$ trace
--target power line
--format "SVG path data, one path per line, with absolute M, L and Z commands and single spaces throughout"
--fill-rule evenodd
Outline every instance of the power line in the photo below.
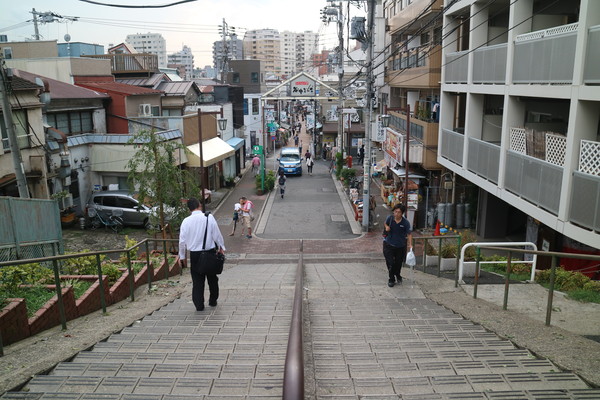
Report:
M 172 3 L 160 5 L 125 5 L 115 4 L 103 3 L 90 0 L 79 0 L 79 1 L 96 5 L 112 7 L 123 8 L 164 8 L 173 6 L 186 3 L 197 1 L 198 0 L 182 0 Z

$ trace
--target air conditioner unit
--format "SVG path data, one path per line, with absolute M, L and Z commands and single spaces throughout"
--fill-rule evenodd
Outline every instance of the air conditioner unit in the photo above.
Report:
M 139 107 L 139 116 L 146 117 L 152 116 L 151 104 L 140 104 Z

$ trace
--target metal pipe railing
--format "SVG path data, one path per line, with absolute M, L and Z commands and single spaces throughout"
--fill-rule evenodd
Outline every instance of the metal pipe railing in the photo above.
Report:
M 480 249 L 508 252 L 507 265 L 505 279 L 505 289 L 504 294 L 503 309 L 507 310 L 509 288 L 510 284 L 509 280 L 511 272 L 511 265 L 512 253 L 530 254 L 540 256 L 550 256 L 552 259 L 546 314 L 545 326 L 550 326 L 552 310 L 556 272 L 558 265 L 558 258 L 568 258 L 590 260 L 600 260 L 600 256 L 596 255 L 579 254 L 522 249 L 516 248 L 489 246 L 482 245 L 476 246 L 477 250 L 476 261 L 476 267 L 474 285 L 474 298 L 477 298 L 477 294 L 480 258 L 481 256 Z
M 10 266 L 24 264 L 51 262 L 53 266 L 53 275 L 55 283 L 59 313 L 59 319 L 63 330 L 67 329 L 65 308 L 62 296 L 62 290 L 60 278 L 60 268 L 59 261 L 75 258 L 88 257 L 96 257 L 96 262 L 100 288 L 100 300 L 103 313 L 106 314 L 106 303 L 102 270 L 100 256 L 112 254 L 122 254 L 124 251 L 127 255 L 127 265 L 129 276 L 129 288 L 131 301 L 135 301 L 134 293 L 135 289 L 135 284 L 131 264 L 131 251 L 135 250 L 144 245 L 146 249 L 146 260 L 148 267 L 148 290 L 151 291 L 152 271 L 150 267 L 149 250 L 148 241 L 158 242 L 162 241 L 164 245 L 165 255 L 165 259 L 168 263 L 168 255 L 166 254 L 167 242 L 178 242 L 178 239 L 160 239 L 146 238 L 132 246 L 124 249 L 95 251 L 64 255 L 58 255 L 29 259 L 24 259 L 0 262 L 0 268 Z M 0 332 L 0 357 L 4 355 L 2 338 Z M 165 274 L 168 280 L 168 267 Z
M 283 388 L 283 394 L 282 398 L 285 400 L 304 400 L 304 373 L 303 350 L 303 337 L 302 332 L 303 326 L 302 317 L 303 313 L 302 308 L 303 286 L 303 242 L 301 239 L 300 244 L 298 265 L 296 270 L 295 287 L 292 315 L 287 348 L 284 371 Z

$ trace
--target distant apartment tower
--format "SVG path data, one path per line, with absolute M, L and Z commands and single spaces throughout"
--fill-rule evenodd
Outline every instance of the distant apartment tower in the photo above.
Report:
M 167 66 L 167 61 L 166 42 L 162 35 L 157 33 L 146 33 L 144 34 L 131 34 L 126 36 L 126 43 L 134 47 L 137 52 L 144 53 L 157 54 L 159 67 L 163 68 Z
M 223 67 L 223 62 L 226 54 L 228 60 L 243 60 L 243 41 L 237 37 L 237 35 L 233 34 L 224 42 L 223 40 L 215 41 L 213 44 L 213 64 L 215 68 L 217 74 L 219 77 Z M 227 47 L 225 52 L 224 47 Z
M 315 32 L 307 31 L 300 33 L 285 31 L 280 34 L 281 40 L 281 64 L 282 74 L 286 77 L 292 76 L 302 71 L 309 72 L 315 72 L 308 70 L 313 70 L 311 61 L 313 54 L 318 51 L 318 36 Z
M 168 65 L 183 65 L 185 68 L 185 77 L 182 78 L 189 80 L 192 79 L 194 66 L 194 57 L 190 47 L 184 45 L 181 51 L 168 55 Z
M 282 76 L 281 53 L 281 37 L 278 31 L 273 29 L 247 30 L 243 40 L 244 55 L 245 59 L 252 59 L 261 61 L 262 72 L 267 76 L 273 75 L 277 77 Z

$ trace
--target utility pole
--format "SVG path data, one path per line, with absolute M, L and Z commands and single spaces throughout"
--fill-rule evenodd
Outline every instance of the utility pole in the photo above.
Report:
M 36 8 L 32 8 L 32 12 L 31 13 L 33 14 L 34 30 L 35 30 L 34 39 L 37 41 L 41 40 L 40 39 L 40 37 L 38 25 L 38 20 L 37 18 L 38 14 L 35 9 Z
M 376 0 L 369 0 L 368 5 L 368 19 L 367 38 L 368 42 L 367 65 L 367 90 L 366 94 L 367 98 L 366 105 L 368 108 L 368 119 L 365 125 L 365 154 L 363 162 L 363 210 L 362 217 L 363 230 L 368 232 L 369 224 L 370 198 L 371 142 L 373 119 L 373 99 L 374 95 L 373 84 L 374 79 L 373 74 L 374 34 L 374 24 Z
M 344 55 L 343 26 L 342 3 L 338 3 L 338 15 L 337 19 L 338 27 L 338 41 L 339 39 L 338 48 L 338 134 L 339 148 L 341 150 L 343 158 L 346 154 L 344 142 L 343 106 L 344 107 L 343 85 L 344 67 L 344 61 L 343 63 Z
M 223 17 L 222 34 L 222 53 L 223 57 L 222 62 L 221 81 L 222 85 L 227 80 L 225 79 L 225 75 L 227 71 L 228 55 L 227 36 L 227 25 L 224 18 Z
M 4 66 L 0 64 L 0 98 L 2 105 L 4 121 L 7 132 L 8 140 L 10 145 L 18 190 L 20 198 L 30 198 L 26 181 L 23 163 L 14 128 L 12 116 L 12 110 L 9 99 L 10 87 Z M 0 60 L 3 64 L 3 59 Z

